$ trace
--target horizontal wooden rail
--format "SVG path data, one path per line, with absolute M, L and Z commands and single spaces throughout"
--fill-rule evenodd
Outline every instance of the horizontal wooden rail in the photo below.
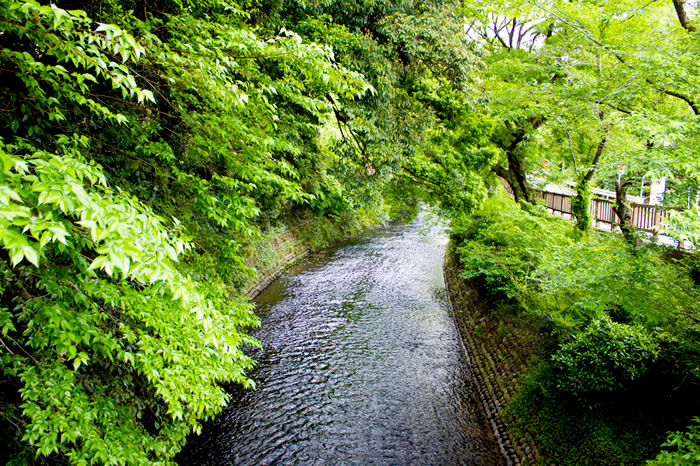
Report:
M 669 212 L 660 208 L 659 206 L 633 203 L 629 205 L 632 211 L 632 224 L 637 228 L 644 231 L 652 233 L 656 233 L 661 223 L 661 218 L 669 218 Z M 589 212 L 595 223 L 595 227 L 600 229 L 615 230 L 621 223 L 613 208 L 615 202 L 605 199 L 601 199 L 595 198 L 591 200 L 589 207 Z M 572 219 L 571 202 L 572 196 L 560 193 L 556 193 L 545 191 L 535 191 L 535 197 L 543 199 L 548 209 L 554 213 Z
M 654 241 L 688 251 L 696 250 L 695 246 L 686 241 L 679 242 L 670 237 L 658 234 L 663 219 L 669 219 L 673 208 L 664 208 L 660 206 L 635 203 L 627 203 L 632 211 L 632 225 L 638 229 L 654 236 Z M 613 210 L 616 201 L 597 197 L 591 200 L 589 207 L 589 212 L 593 220 L 593 226 L 597 229 L 607 231 L 620 231 L 620 220 Z M 533 190 L 533 197 L 543 199 L 550 213 L 557 215 L 569 220 L 574 220 L 571 209 L 571 198 L 576 194 L 539 190 Z M 505 180 L 501 178 L 502 185 L 509 196 L 514 199 L 514 194 L 511 188 Z

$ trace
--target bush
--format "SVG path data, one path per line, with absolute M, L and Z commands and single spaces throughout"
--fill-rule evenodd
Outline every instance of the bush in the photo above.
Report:
M 572 240 L 566 235 L 570 228 L 564 221 L 550 217 L 535 207 L 528 211 L 522 209 L 510 199 L 504 196 L 488 198 L 481 211 L 472 216 L 454 220 L 452 224 L 453 238 L 457 244 L 457 252 L 463 265 L 462 278 L 470 280 L 477 285 L 487 298 L 494 302 L 507 301 L 517 297 L 522 293 L 524 285 L 549 246 L 567 243 Z
M 629 246 L 620 235 L 590 231 L 575 233 L 573 224 L 543 213 L 539 206 L 520 206 L 500 196 L 486 200 L 483 209 L 470 217 L 453 220 L 453 240 L 463 268 L 461 275 L 477 288 L 495 314 L 508 312 L 540 338 L 535 342 L 526 342 L 539 348 L 540 364 L 529 370 L 508 407 L 511 431 L 515 434 L 535 437 L 542 464 L 639 464 L 654 456 L 667 431 L 676 428 L 677 419 L 697 410 L 696 395 L 700 377 L 700 301 L 696 258 L 670 263 L 669 256 L 653 245 Z M 684 446 L 676 460 L 679 465 L 695 450 Z M 674 436 L 679 444 L 690 445 L 691 433 Z
M 513 298 L 518 295 L 517 275 L 522 264 L 519 258 L 510 258 L 500 257 L 494 249 L 476 242 L 469 242 L 457 250 L 461 254 L 461 261 L 463 269 L 459 276 L 467 280 L 476 280 L 485 296 L 493 301 L 498 301 Z
M 700 299 L 697 286 L 692 279 L 692 267 L 680 263 L 672 264 L 664 260 L 664 256 L 651 246 L 629 247 L 619 235 L 599 234 L 590 235 L 580 241 L 554 248 L 546 254 L 540 256 L 538 267 L 531 280 L 527 294 L 522 300 L 530 311 L 542 315 L 553 322 L 555 331 L 563 339 L 567 339 L 601 315 L 607 315 L 617 322 L 640 325 L 653 334 L 663 350 L 661 357 L 664 361 L 662 369 L 664 375 L 694 383 L 700 380 L 700 327 L 698 317 L 700 313 Z
M 532 436 L 536 441 L 540 456 L 537 464 L 571 465 L 576 464 L 619 464 L 640 464 L 655 454 L 656 447 L 664 438 L 663 429 L 658 433 L 656 420 L 636 417 L 637 404 L 632 412 L 626 403 L 613 403 L 601 409 L 568 395 L 556 389 L 557 375 L 551 363 L 541 363 L 534 366 L 523 379 L 519 390 L 509 403 L 505 413 L 505 419 L 511 432 L 517 436 Z
M 563 345 L 551 358 L 559 375 L 557 387 L 563 390 L 577 394 L 584 392 L 621 389 L 628 381 L 636 379 L 646 372 L 648 363 L 654 360 L 659 355 L 659 346 L 649 334 L 639 325 L 628 325 L 613 322 L 608 316 L 602 316 L 592 321 L 584 331 L 574 336 L 572 341 Z
M 660 465 L 700 464 L 700 417 L 695 417 L 693 425 L 689 426 L 687 432 L 680 432 L 678 431 L 669 433 L 667 439 L 661 446 L 671 448 L 671 450 L 662 450 L 656 458 L 647 464 Z

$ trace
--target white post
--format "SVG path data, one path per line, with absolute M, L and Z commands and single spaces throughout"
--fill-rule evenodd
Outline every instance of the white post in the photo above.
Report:
M 691 197 L 692 189 L 690 185 L 688 185 L 688 193 L 687 208 L 690 209 L 692 205 L 691 201 Z

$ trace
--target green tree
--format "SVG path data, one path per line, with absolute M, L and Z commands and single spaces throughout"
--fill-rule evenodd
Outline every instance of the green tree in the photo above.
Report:
M 0 51 L 3 115 L 0 125 L 0 245 L 0 325 L 2 329 L 0 352 L 4 382 L 0 408 L 18 437 L 35 454 L 81 464 L 96 462 L 113 464 L 167 462 L 179 451 L 188 434 L 200 430 L 200 422 L 218 413 L 229 398 L 221 383 L 254 385 L 245 372 L 254 366 L 242 348 L 259 344 L 244 331 L 258 324 L 250 303 L 235 290 L 236 275 L 247 273 L 238 245 L 257 228 L 253 219 L 270 200 L 290 206 L 306 205 L 319 197 L 310 182 L 332 183 L 312 173 L 320 150 L 314 140 L 329 109 L 325 95 L 342 102 L 372 90 L 360 75 L 337 66 L 330 47 L 305 42 L 292 31 L 261 39 L 241 20 L 247 13 L 217 4 L 171 5 L 168 11 L 152 11 L 138 19 L 125 3 L 107 2 L 97 23 L 83 11 L 9 0 L 0 2 Z

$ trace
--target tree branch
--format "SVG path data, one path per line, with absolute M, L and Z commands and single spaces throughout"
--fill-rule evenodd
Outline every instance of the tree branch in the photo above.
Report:
M 673 91 L 668 90 L 662 87 L 661 86 L 660 91 L 670 96 L 676 97 L 686 102 L 691 108 L 696 116 L 700 114 L 700 108 L 696 102 L 690 98 L 680 93 Z
M 343 139 L 347 139 L 343 131 L 341 122 L 345 124 L 348 132 L 354 141 L 358 148 L 362 157 L 365 161 L 365 167 L 368 175 L 372 175 L 376 172 L 369 157 L 366 153 L 366 147 L 358 138 L 341 116 L 340 112 L 336 105 L 334 100 L 330 94 L 326 94 L 327 99 L 331 105 L 340 131 Z
M 635 68 L 627 63 L 620 54 L 611 49 L 609 46 L 601 42 L 593 36 L 594 35 L 582 25 L 569 20 L 539 4 L 535 3 L 537 7 L 552 15 L 563 23 L 578 30 L 589 40 L 609 52 L 619 61 L 630 69 L 635 70 Z M 665 94 L 678 98 L 686 102 L 691 108 L 695 115 L 700 115 L 700 108 L 694 100 L 687 96 L 678 92 L 665 89 L 663 86 L 655 84 L 652 80 L 646 77 L 645 81 Z M 685 13 L 684 5 L 681 0 L 673 0 L 675 6 L 679 4 L 684 15 Z M 686 29 L 692 33 L 696 30 L 692 24 L 687 23 Z M 680 23 L 683 24 L 683 19 Z
M 508 177 L 509 179 L 509 171 L 499 164 L 497 164 L 493 166 L 492 165 L 491 169 L 496 175 L 502 178 L 508 182 L 509 182 Z
M 424 177 L 417 174 L 413 171 L 408 168 L 404 165 L 400 167 L 411 176 L 415 180 L 421 183 L 428 184 L 433 186 L 437 188 L 440 192 L 444 193 L 448 193 L 444 187 Z
M 685 5 L 683 0 L 672 0 L 675 9 L 678 17 L 679 21 L 683 28 L 690 32 L 696 32 L 696 27 L 691 23 L 685 10 Z

